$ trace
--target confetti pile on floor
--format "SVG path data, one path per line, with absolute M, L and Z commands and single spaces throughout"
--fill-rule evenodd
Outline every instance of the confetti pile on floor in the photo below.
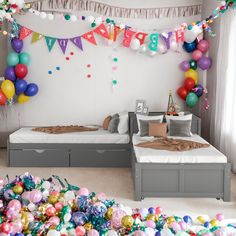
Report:
M 170 236 L 174 235 L 183 236 L 223 236 L 227 235 L 231 236 L 236 235 L 236 227 L 230 224 L 226 225 L 223 224 L 224 216 L 218 213 L 213 220 L 205 216 L 200 216 L 193 220 L 189 215 L 182 217 L 165 215 L 160 207 L 155 207 L 135 209 L 117 203 L 113 200 L 108 200 L 104 193 L 97 193 L 91 192 L 86 188 L 81 188 L 69 184 L 67 180 L 54 176 L 48 179 L 41 179 L 27 173 L 21 176 L 17 176 L 14 180 L 10 181 L 8 176 L 4 179 L 0 179 L 0 236 L 46 235 L 51 236 L 81 236 L 85 235 L 92 236 L 115 236 L 119 235 L 150 236 Z

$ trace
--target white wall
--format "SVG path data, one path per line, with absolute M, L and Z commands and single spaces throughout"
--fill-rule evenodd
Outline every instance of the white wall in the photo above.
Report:
M 28 82 L 36 82 L 39 86 L 40 90 L 38 95 L 32 98 L 31 101 L 23 105 L 16 104 L 7 110 L 7 119 L 1 118 L 1 123 L 0 131 L 11 131 L 22 126 L 48 125 L 67 124 L 77 124 L 100 123 L 105 115 L 124 110 L 134 111 L 135 99 L 146 99 L 151 110 L 162 111 L 166 110 L 167 106 L 169 89 L 173 91 L 174 95 L 176 90 L 183 82 L 183 73 L 179 70 L 178 65 L 181 61 L 189 57 L 185 52 L 178 53 L 170 52 L 165 55 L 158 55 L 154 58 L 133 52 L 129 49 L 118 47 L 117 52 L 110 47 L 98 35 L 98 46 L 94 46 L 88 43 L 83 40 L 84 52 L 80 51 L 70 43 L 67 50 L 67 56 L 72 50 L 75 54 L 70 61 L 66 61 L 58 45 L 54 46 L 53 51 L 49 54 L 44 40 L 30 45 L 30 37 L 25 40 L 25 50 L 32 56 L 32 62 L 29 68 Z M 87 24 L 80 21 L 74 24 L 59 20 L 50 21 L 44 20 L 32 15 L 29 14 L 17 17 L 19 23 L 41 33 L 57 37 L 71 37 L 76 36 L 88 31 L 89 27 Z M 172 29 L 176 26 L 184 22 L 190 22 L 201 17 L 187 18 L 147 20 L 133 20 L 123 19 L 124 22 L 142 30 L 157 29 Z M 119 59 L 117 72 L 115 73 L 119 84 L 113 91 L 111 87 L 111 81 L 112 75 L 111 71 L 113 54 Z M 85 65 L 91 64 L 91 79 L 87 79 L 86 75 L 89 71 Z M 175 95 L 175 99 L 178 104 L 183 105 L 183 103 Z M 55 67 L 60 66 L 62 70 L 56 73 Z M 54 70 L 53 76 L 48 75 L 48 70 Z M 182 0 L 182 4 L 185 5 L 190 1 Z

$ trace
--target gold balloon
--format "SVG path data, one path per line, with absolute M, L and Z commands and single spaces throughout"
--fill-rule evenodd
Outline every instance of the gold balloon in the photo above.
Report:
M 45 204 L 41 204 L 38 208 L 38 211 L 42 212 L 42 214 L 45 214 L 47 208 L 49 204 L 47 203 L 43 203 Z
M 23 229 L 26 230 L 27 230 L 29 223 L 28 217 L 26 213 L 27 212 L 22 212 L 21 215 L 21 220 L 23 225 Z
M 17 102 L 18 100 L 18 103 L 22 104 L 28 102 L 30 98 L 30 97 L 23 94 L 20 94 L 18 97 Z
M 51 195 L 48 197 L 48 201 L 50 204 L 54 204 L 58 202 L 59 197 L 56 195 Z
M 106 219 L 111 220 L 113 215 L 113 211 L 114 212 L 113 208 L 108 208 L 106 214 L 105 215 Z
M 17 194 L 21 194 L 23 191 L 23 187 L 20 185 L 15 185 L 13 188 L 13 192 Z
M 167 223 L 170 224 L 176 221 L 175 220 L 175 219 L 172 215 L 172 217 L 170 217 L 167 219 Z
M 210 221 L 211 226 L 213 227 L 218 226 L 219 222 L 215 219 L 214 219 Z
M 84 224 L 83 226 L 87 232 L 88 231 L 91 230 L 93 228 L 92 224 L 88 222 L 89 223 Z
M 149 214 L 146 219 L 147 220 L 149 220 L 156 221 L 157 217 L 156 219 L 157 216 L 154 214 Z
M 4 80 L 1 85 L 1 87 L 2 91 L 7 98 L 10 99 L 14 96 L 15 92 L 15 87 L 12 81 L 8 80 Z
M 124 227 L 128 229 L 132 227 L 134 223 L 134 220 L 132 216 L 128 215 L 127 215 L 123 217 L 122 220 L 122 224 Z
M 185 78 L 192 78 L 195 82 L 196 85 L 198 82 L 198 74 L 195 70 L 191 69 L 189 69 L 189 70 L 185 72 Z
M 202 225 L 203 223 L 204 225 L 205 221 L 204 217 L 200 216 L 198 216 L 197 219 Z

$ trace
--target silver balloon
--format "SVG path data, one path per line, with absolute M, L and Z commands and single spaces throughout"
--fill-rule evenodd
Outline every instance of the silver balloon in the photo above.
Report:
M 132 39 L 130 44 L 130 48 L 134 50 L 138 50 L 140 47 L 140 41 L 138 39 L 134 38 L 135 39 Z
M 147 45 L 146 44 L 142 44 L 140 47 L 140 49 L 139 49 L 141 53 L 146 53 L 147 49 Z

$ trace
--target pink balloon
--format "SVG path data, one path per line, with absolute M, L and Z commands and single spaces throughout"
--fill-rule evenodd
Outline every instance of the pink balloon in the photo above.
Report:
M 138 230 L 134 232 L 134 236 L 146 236 L 146 235 L 143 231 L 139 230 Z
M 17 212 L 19 212 L 21 209 L 21 205 L 20 201 L 16 200 L 11 200 L 8 204 L 8 208 L 9 210 L 13 210 Z
M 42 192 L 40 190 L 36 189 L 35 189 L 31 191 L 30 196 L 30 201 L 33 203 L 37 203 L 41 201 L 42 197 Z
M 186 230 L 187 228 L 187 224 L 183 221 L 179 222 L 179 223 L 181 230 Z
M 203 54 L 207 52 L 209 48 L 209 42 L 206 40 L 202 40 L 198 43 L 197 47 Z
M 224 220 L 224 215 L 222 213 L 218 213 L 216 216 L 216 218 L 219 222 L 220 221 Z
M 56 204 L 54 205 L 56 210 L 59 211 L 63 208 L 63 204 L 59 202 L 56 202 L 58 203 L 54 203 Z
M 149 227 L 155 229 L 156 225 L 154 221 L 152 220 L 147 220 L 145 223 L 146 227 Z
M 54 216 L 52 217 L 47 221 L 53 226 L 57 226 L 60 222 L 60 218 L 56 216 Z
M 172 222 L 170 225 L 170 226 L 173 230 L 177 232 L 181 230 L 181 229 L 180 225 L 176 222 Z
M 31 192 L 29 191 L 25 191 L 27 192 L 23 192 L 21 196 L 22 198 L 22 199 L 30 201 L 28 200 L 30 200 L 30 196 Z
M 198 61 L 203 55 L 203 53 L 199 50 L 195 50 L 192 54 L 192 58 L 196 61 Z
M 157 214 L 161 214 L 163 211 L 161 207 L 156 207 L 156 211 L 155 209 L 156 213 Z
M 34 177 L 34 180 L 35 184 L 39 184 L 41 180 L 41 178 L 39 177 Z
M 13 209 L 9 209 L 6 213 L 6 216 L 8 220 L 12 221 L 16 219 L 17 219 L 18 215 L 19 217 L 19 212 L 18 212 Z
M 11 232 L 14 236 L 17 232 L 18 233 L 22 232 L 23 228 L 23 224 L 22 224 L 21 220 L 19 220 L 17 221 L 11 222 Z
M 26 212 L 26 214 L 28 218 L 28 220 L 29 222 L 33 222 L 34 221 L 34 217 L 30 212 Z
M 83 196 L 88 196 L 89 194 L 89 190 L 86 188 L 82 188 L 78 191 L 78 195 Z
M 126 212 L 122 210 L 119 209 L 115 211 L 114 212 L 112 216 L 111 223 L 112 227 L 116 229 L 120 228 L 122 224 L 121 221 L 124 215 L 125 217 L 126 213 Z
M 75 230 L 77 236 L 84 236 L 86 232 L 85 228 L 82 226 L 77 226 Z
M 88 231 L 87 236 L 99 236 L 99 232 L 97 230 L 93 229 Z

